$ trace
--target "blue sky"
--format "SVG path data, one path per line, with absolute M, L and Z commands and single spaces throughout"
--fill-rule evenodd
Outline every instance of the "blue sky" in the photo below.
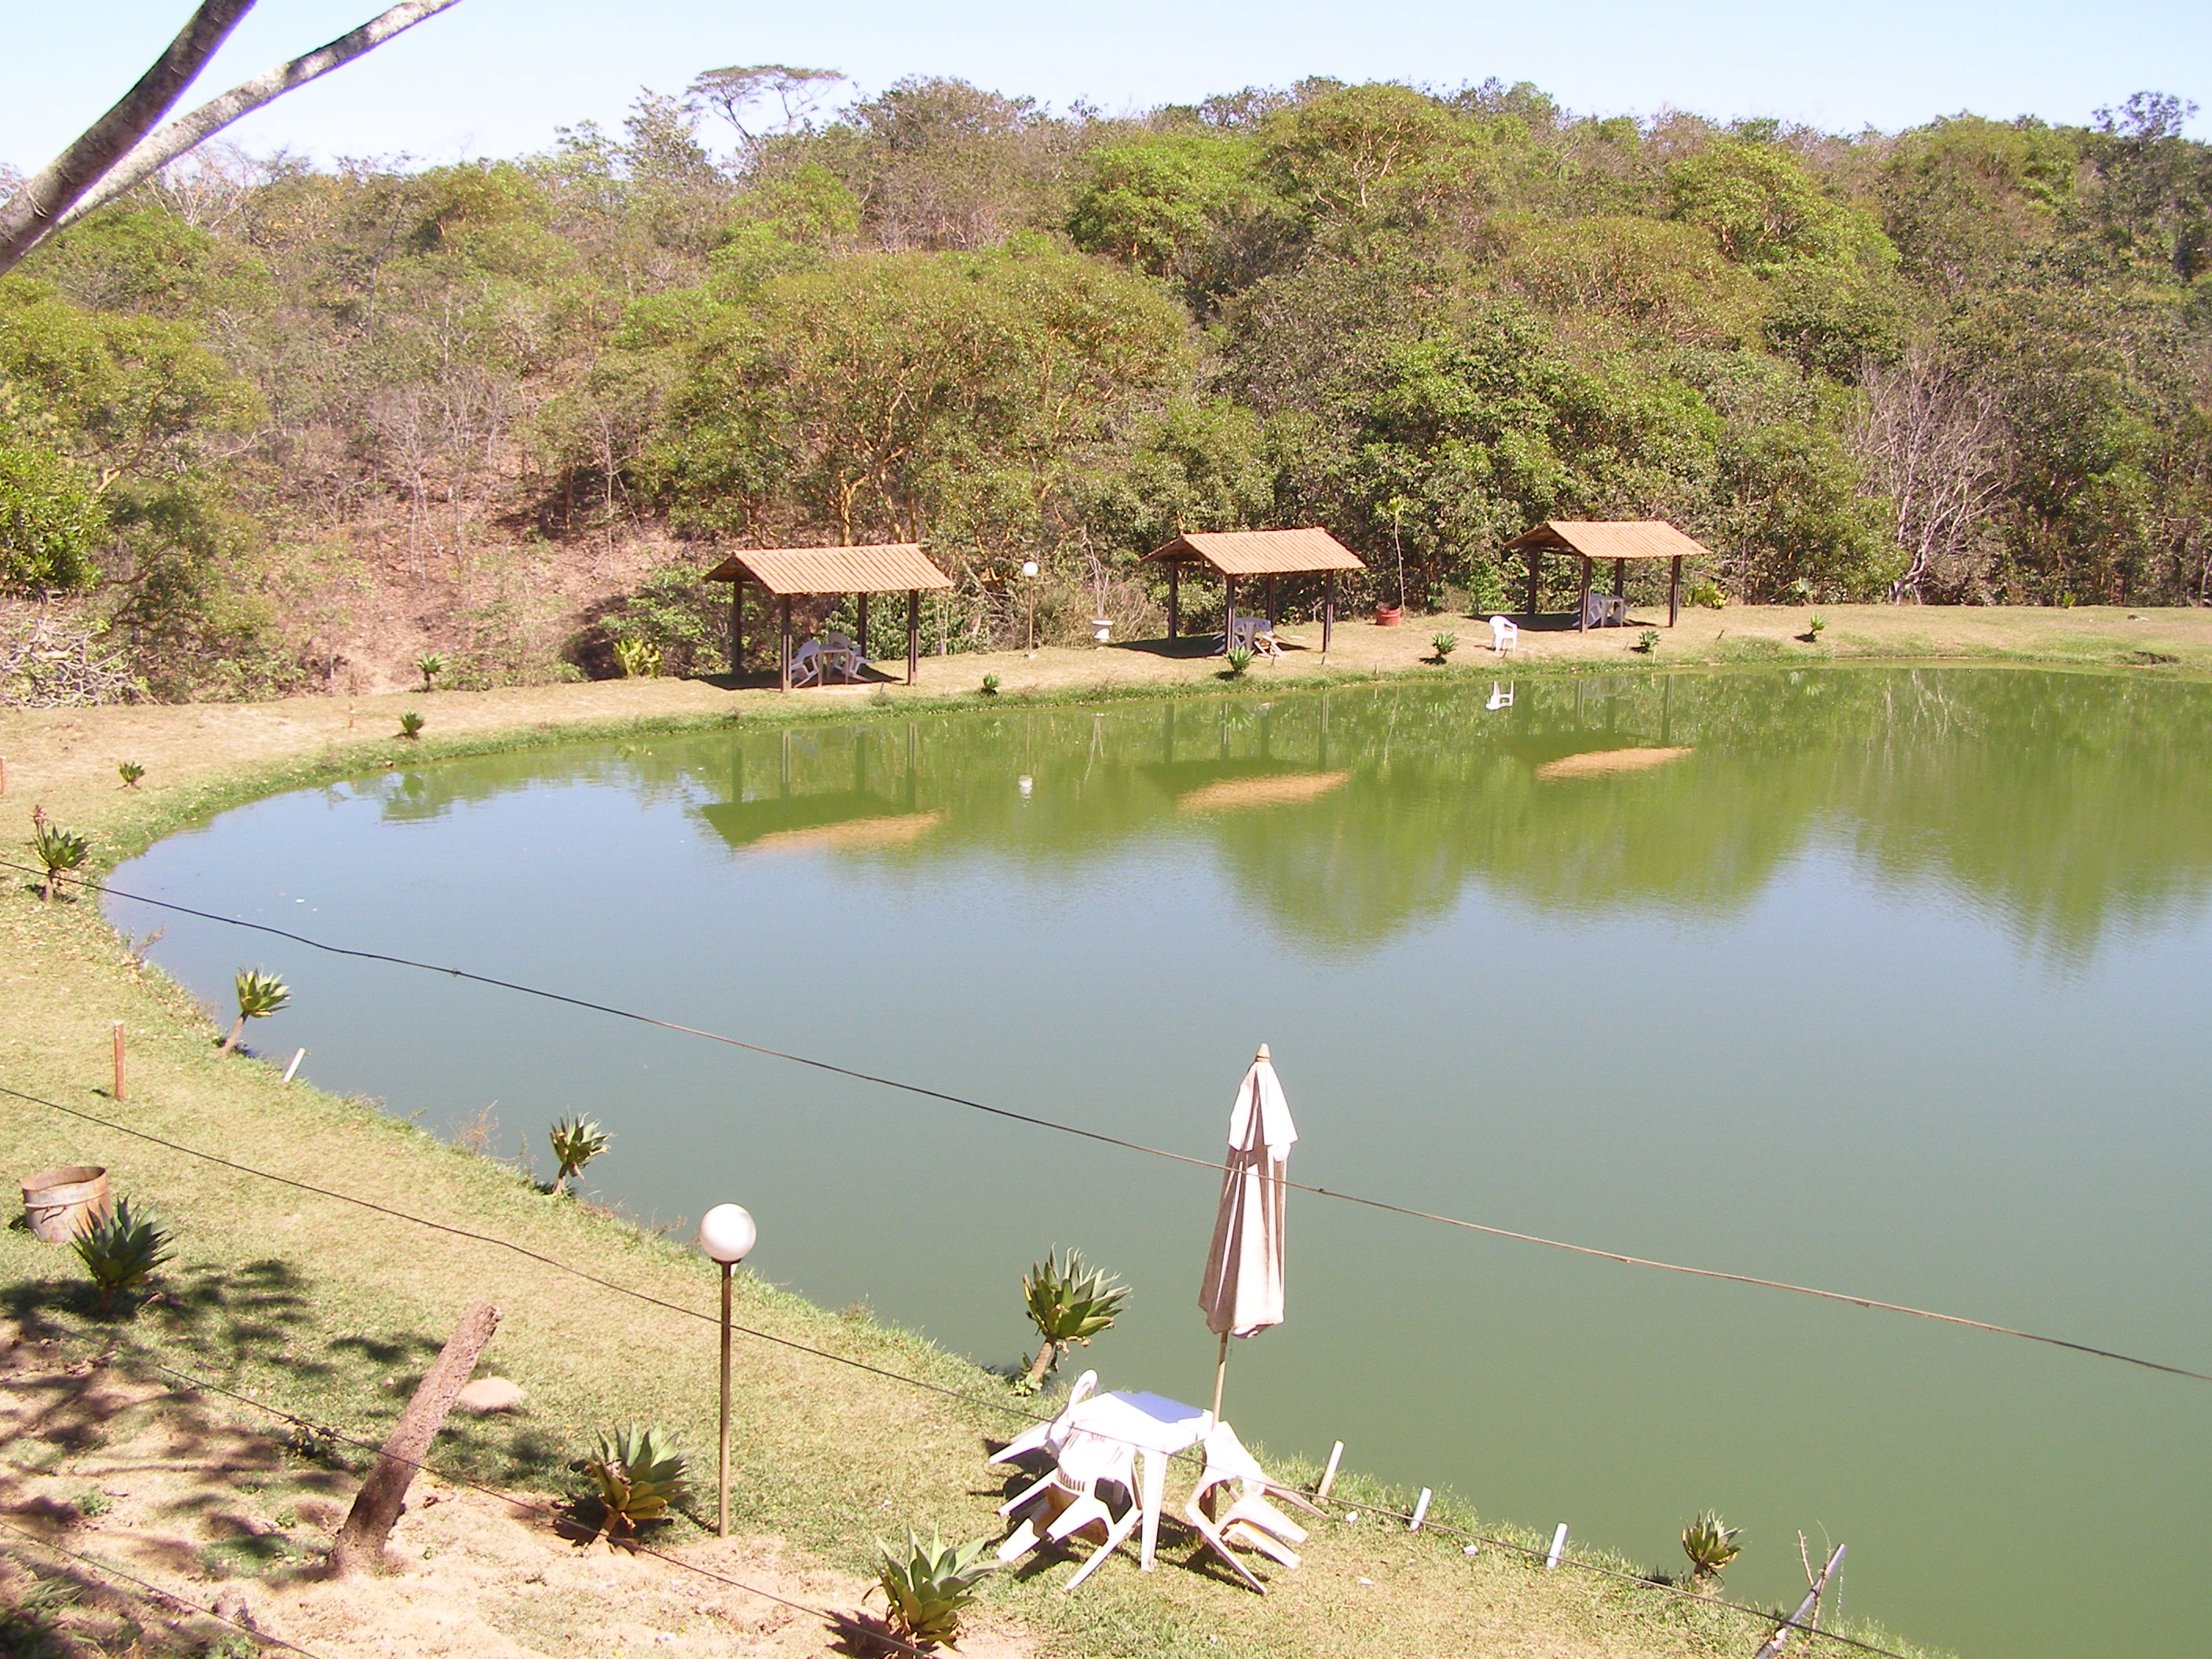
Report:
M 2212 4 L 2147 0 L 1995 5 L 1927 0 L 1790 7 L 1713 0 L 1666 6 L 1599 0 L 1479 8 L 1436 0 L 1133 0 L 1092 8 L 953 0 L 927 7 L 887 0 L 824 0 L 780 8 L 704 0 L 468 0 L 371 57 L 242 122 L 231 135 L 256 151 L 285 145 L 316 156 L 410 155 L 433 162 L 543 147 L 558 125 L 588 118 L 612 124 L 642 85 L 677 92 L 701 69 L 739 63 L 785 62 L 839 69 L 871 92 L 908 73 L 949 74 L 1064 106 L 1080 97 L 1114 111 L 1320 74 L 1451 86 L 1490 76 L 1534 82 L 1577 112 L 1648 114 L 1667 105 L 1714 116 L 1773 115 L 1835 129 L 1894 128 L 1960 110 L 2075 121 L 2145 87 L 2212 104 Z M 0 162 L 40 164 L 127 86 L 190 10 L 186 0 L 2 0 L 12 88 L 0 109 Z M 204 95 L 363 21 L 385 0 L 262 0 L 195 91 Z M 2198 115 L 2191 131 L 2212 137 L 2212 118 Z

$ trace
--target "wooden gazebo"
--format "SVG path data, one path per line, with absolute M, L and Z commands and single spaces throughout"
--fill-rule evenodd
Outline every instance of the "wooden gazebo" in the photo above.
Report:
M 1145 561 L 1165 563 L 1170 575 L 1169 640 L 1179 637 L 1179 576 L 1185 564 L 1203 564 L 1219 574 L 1225 583 L 1224 638 L 1233 637 L 1238 580 L 1256 576 L 1265 580 L 1267 613 L 1271 627 L 1276 618 L 1275 580 L 1278 576 L 1322 574 L 1327 576 L 1322 620 L 1322 649 L 1328 651 L 1334 615 L 1336 573 L 1366 569 L 1363 562 L 1322 528 L 1187 533 L 1145 556 Z
M 1610 559 L 1613 565 L 1613 593 L 1624 596 L 1626 568 L 1628 561 L 1670 560 L 1668 626 L 1674 626 L 1680 614 L 1683 559 L 1711 556 L 1707 548 L 1662 520 L 1640 521 L 1547 521 L 1504 544 L 1507 549 L 1526 550 L 1528 562 L 1528 613 L 1533 620 L 1537 611 L 1541 562 L 1546 552 L 1558 551 L 1580 557 L 1583 564 L 1577 615 L 1577 631 L 1587 629 L 1594 562 Z
M 858 634 L 865 648 L 869 594 L 902 592 L 907 594 L 907 684 L 914 684 L 919 655 L 919 595 L 921 591 L 951 588 L 954 584 L 923 552 L 918 543 L 876 545 L 745 550 L 732 555 L 707 574 L 707 580 L 732 582 L 731 659 L 733 674 L 743 662 L 744 583 L 755 580 L 779 602 L 779 685 L 789 690 L 793 653 L 791 599 L 795 596 L 858 595 Z

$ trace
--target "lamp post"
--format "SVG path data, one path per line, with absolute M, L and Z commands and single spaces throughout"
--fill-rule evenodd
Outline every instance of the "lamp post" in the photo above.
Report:
M 748 1212 L 738 1205 L 726 1203 L 710 1208 L 702 1220 L 698 1239 L 702 1250 L 721 1267 L 720 1389 L 719 1429 L 718 1483 L 719 1494 L 718 1536 L 728 1536 L 728 1449 L 731 1389 L 732 1269 L 750 1250 L 757 1240 L 757 1226 Z
M 1021 573 L 1027 585 L 1027 633 L 1028 641 L 1027 649 L 1030 654 L 1034 655 L 1035 645 L 1034 615 L 1035 610 L 1035 581 L 1039 573 L 1039 565 L 1034 561 L 1025 561 L 1021 567 Z

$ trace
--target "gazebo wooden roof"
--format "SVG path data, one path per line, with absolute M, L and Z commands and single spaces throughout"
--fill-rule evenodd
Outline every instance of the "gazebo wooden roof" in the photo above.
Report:
M 865 647 L 869 593 L 905 592 L 908 596 L 908 684 L 915 683 L 919 650 L 919 595 L 921 591 L 948 589 L 955 585 L 915 543 L 869 545 L 744 550 L 732 553 L 707 574 L 706 580 L 732 583 L 731 659 L 733 675 L 740 671 L 743 659 L 743 611 L 744 584 L 755 580 L 780 603 L 779 683 L 782 690 L 790 690 L 792 652 L 791 599 L 795 596 L 859 595 L 859 634 Z
M 1670 560 L 1669 627 L 1679 618 L 1682 563 L 1686 557 L 1711 558 L 1710 550 L 1665 521 L 1546 521 L 1504 543 L 1504 548 L 1526 551 L 1529 567 L 1528 611 L 1533 620 L 1537 610 L 1541 560 L 1546 551 L 1560 551 L 1582 559 L 1583 571 L 1577 619 L 1577 631 L 1587 628 L 1589 613 L 1589 599 L 1595 561 L 1604 559 L 1614 562 L 1614 595 L 1624 592 L 1626 564 L 1630 561 Z
M 871 545 L 745 550 L 732 554 L 708 574 L 707 580 L 734 582 L 750 578 L 777 597 L 949 589 L 955 584 L 924 553 L 919 543 Z
M 1273 586 L 1277 576 L 1321 574 L 1328 577 L 1322 617 L 1323 652 L 1328 648 L 1334 613 L 1334 586 L 1337 572 L 1365 570 L 1365 563 L 1322 527 L 1187 533 L 1144 556 L 1144 562 L 1164 563 L 1170 573 L 1169 637 L 1171 642 L 1179 636 L 1179 575 L 1185 564 L 1203 564 L 1224 578 L 1226 595 L 1224 649 L 1235 630 L 1237 583 L 1241 577 L 1260 577 L 1267 582 L 1269 623 L 1274 622 Z

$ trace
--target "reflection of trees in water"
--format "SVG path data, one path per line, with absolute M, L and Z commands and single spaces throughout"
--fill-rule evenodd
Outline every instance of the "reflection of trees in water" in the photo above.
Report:
M 893 878 L 955 853 L 989 852 L 1043 875 L 1120 849 L 1137 836 L 1190 836 L 1214 847 L 1245 896 L 1286 934 L 1345 948 L 1379 942 L 1456 900 L 1470 882 L 1560 914 L 1636 907 L 1722 912 L 1752 902 L 1782 863 L 1817 836 L 1835 836 L 1890 882 L 1933 880 L 2001 916 L 2020 939 L 2069 952 L 2092 948 L 2109 926 L 2145 924 L 2206 902 L 2212 878 L 2203 758 L 2212 752 L 2212 694 L 2198 685 L 2137 677 L 2002 670 L 1846 668 L 1523 682 L 1511 711 L 1489 712 L 1474 689 L 1401 685 L 1087 709 L 1012 710 L 520 753 L 433 767 L 387 783 L 386 812 L 408 818 L 547 781 L 604 782 L 690 803 L 706 825 L 739 849 L 776 832 L 928 811 L 940 821 L 913 841 L 842 851 Z M 1306 801 L 1189 815 L 1176 801 L 1224 781 L 1349 769 L 1352 783 Z M 1544 763 L 1607 749 L 1676 745 L 1695 752 L 1652 770 L 1540 781 Z

